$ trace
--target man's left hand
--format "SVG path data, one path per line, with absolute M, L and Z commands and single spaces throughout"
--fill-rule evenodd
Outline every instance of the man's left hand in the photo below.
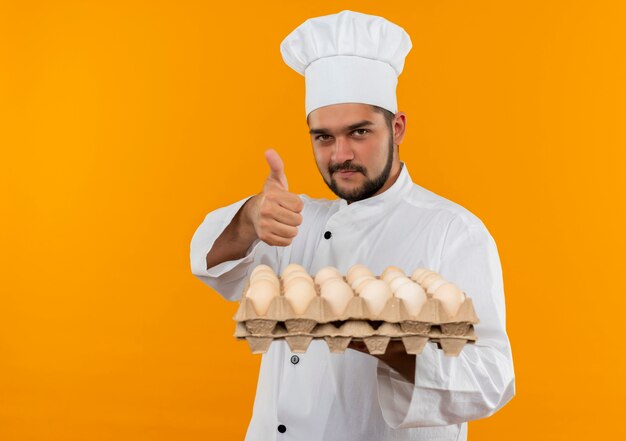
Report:
M 407 354 L 403 343 L 399 340 L 390 340 L 386 350 L 385 354 L 370 354 L 364 342 L 352 340 L 348 346 L 348 349 L 356 350 L 373 356 L 377 358 L 399 373 L 411 383 L 415 382 L 416 355 Z

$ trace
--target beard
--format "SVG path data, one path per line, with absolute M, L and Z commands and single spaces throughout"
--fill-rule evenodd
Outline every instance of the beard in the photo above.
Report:
M 382 188 L 389 178 L 393 162 L 393 137 L 389 137 L 387 161 L 383 170 L 378 177 L 370 178 L 367 171 L 363 166 L 352 164 L 352 161 L 345 161 L 344 163 L 331 165 L 328 170 L 331 177 L 330 182 L 324 180 L 328 187 L 334 194 L 350 203 L 369 198 L 378 192 Z M 359 172 L 363 174 L 366 178 L 365 182 L 359 187 L 349 191 L 346 191 L 339 188 L 336 181 L 333 176 L 335 172 L 343 170 Z

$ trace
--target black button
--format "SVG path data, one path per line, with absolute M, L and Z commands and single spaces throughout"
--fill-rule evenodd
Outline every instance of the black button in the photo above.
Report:
M 298 364 L 300 360 L 298 356 L 297 355 L 293 355 L 290 360 L 293 365 Z
M 329 239 L 332 237 L 332 233 L 330 231 L 326 231 L 324 234 L 324 238 L 328 240 Z
M 277 429 L 280 433 L 285 433 L 286 431 L 286 426 L 285 426 L 281 424 L 281 425 L 278 426 Z

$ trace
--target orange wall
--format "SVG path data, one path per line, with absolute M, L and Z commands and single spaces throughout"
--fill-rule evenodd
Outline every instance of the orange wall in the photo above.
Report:
M 566 1 L 470 1 L 330 2 L 219 2 L 111 1 L 1 2 L 0 7 L 0 135 L 1 157 L 0 440 L 14 441 L 242 439 L 249 420 L 260 359 L 233 338 L 235 305 L 224 301 L 190 274 L 188 255 L 190 237 L 208 211 L 259 191 L 267 172 L 261 152 L 272 146 L 282 154 L 291 190 L 317 196 L 330 196 L 314 165 L 305 123 L 302 78 L 282 63 L 279 41 L 306 18 L 351 9 L 382 15 L 406 28 L 415 43 L 399 83 L 399 105 L 408 115 L 408 133 L 400 152 L 418 183 L 469 208 L 485 222 L 499 245 L 505 279 L 509 334 L 514 349 L 518 394 L 497 416 L 469 425 L 473 440 L 561 440 L 626 439 L 621 404 L 626 394 L 623 319 L 626 302 L 621 283 L 625 246 L 624 171 L 626 139 L 626 7 L 623 1 Z

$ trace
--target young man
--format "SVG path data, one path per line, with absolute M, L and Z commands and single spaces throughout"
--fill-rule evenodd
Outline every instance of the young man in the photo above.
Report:
M 246 440 L 290 439 L 307 440 L 452 440 L 467 439 L 467 421 L 492 415 L 514 396 L 514 377 L 510 347 L 505 330 L 505 312 L 501 270 L 495 243 L 480 220 L 462 207 L 415 184 L 397 154 L 406 129 L 406 114 L 396 111 L 395 86 L 411 41 L 401 28 L 381 18 L 345 11 L 338 14 L 308 20 L 285 39 L 281 48 L 286 63 L 305 75 L 307 85 L 306 110 L 315 160 L 325 182 L 340 199 L 324 201 L 290 193 L 282 162 L 274 150 L 265 153 L 271 171 L 259 194 L 209 213 L 194 235 L 191 246 L 192 273 L 229 300 L 239 299 L 247 276 L 257 264 L 265 263 L 279 273 L 290 263 L 299 263 L 312 274 L 328 265 L 336 267 L 345 274 L 351 265 L 362 262 L 376 274 L 392 264 L 409 273 L 419 267 L 430 268 L 460 287 L 472 297 L 480 322 L 476 327 L 477 343 L 466 346 L 458 357 L 447 357 L 431 343 L 418 357 L 405 354 L 400 343 L 391 345 L 386 355 L 376 357 L 363 352 L 357 344 L 343 354 L 331 354 L 324 341 L 313 341 L 305 354 L 292 354 L 285 342 L 275 341 L 263 357 L 252 419 Z

